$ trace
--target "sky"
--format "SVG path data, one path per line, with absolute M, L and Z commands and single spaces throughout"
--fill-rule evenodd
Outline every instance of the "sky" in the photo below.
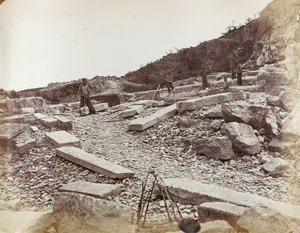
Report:
M 102 76 L 122 76 L 160 58 L 169 53 L 180 49 L 198 45 L 201 42 L 220 37 L 230 25 L 244 24 L 248 17 L 254 18 L 257 13 L 264 9 L 271 0 L 116 0 L 6 0 L 0 6 L 0 88 L 17 91 L 26 89 L 46 86 L 50 83 L 76 80 L 86 77 L 90 79 L 97 75 Z

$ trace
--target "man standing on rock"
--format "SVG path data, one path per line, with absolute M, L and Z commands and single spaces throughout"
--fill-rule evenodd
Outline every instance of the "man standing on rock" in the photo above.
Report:
M 207 87 L 208 88 L 207 76 L 209 73 L 206 67 L 202 67 L 199 73 L 200 73 L 200 74 L 202 78 L 202 85 L 204 91 Z
M 173 76 L 169 74 L 168 76 L 167 74 L 166 81 L 166 87 L 167 85 L 169 96 L 170 94 L 172 89 L 173 90 L 174 90 L 173 81 Z
M 96 112 L 96 111 L 91 102 L 90 97 L 90 87 L 88 83 L 86 78 L 84 78 L 82 79 L 82 83 L 79 87 L 80 101 L 80 108 L 84 107 L 82 106 L 87 106 L 89 108 L 90 114 L 95 114 Z
M 238 85 L 242 85 L 242 66 L 240 62 L 237 64 L 236 70 L 237 76 L 237 83 Z

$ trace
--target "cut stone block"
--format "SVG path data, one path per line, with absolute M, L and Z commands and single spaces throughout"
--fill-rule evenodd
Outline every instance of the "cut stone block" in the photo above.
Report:
M 71 161 L 84 167 L 112 178 L 124 178 L 133 176 L 135 174 L 132 171 L 119 165 L 113 163 L 101 158 L 99 158 L 92 154 L 86 152 L 78 148 L 74 147 L 60 147 L 62 148 L 57 148 L 57 155 Z
M 85 106 L 81 108 L 80 107 L 79 112 L 81 116 L 85 116 L 89 114 L 90 112 L 89 108 Z
M 291 217 L 296 218 L 300 220 L 300 206 L 292 205 L 287 203 L 277 202 L 264 197 L 262 197 L 245 192 L 240 192 L 227 188 L 215 185 L 205 184 L 194 180 L 177 178 L 170 178 L 164 180 L 165 185 L 168 186 L 169 190 L 173 195 L 174 198 L 184 203 L 193 204 L 201 204 L 205 202 L 226 202 L 241 206 L 248 207 L 252 207 L 257 204 L 262 203 L 279 211 Z
M 49 118 L 44 118 L 40 119 L 41 123 L 45 126 L 50 128 L 57 127 L 58 125 L 58 121 L 57 119 L 52 117 L 47 117 Z
M 46 115 L 41 113 L 35 113 L 34 116 L 35 120 L 37 124 L 41 124 L 42 125 L 43 124 L 42 120 L 50 117 Z
M 64 130 L 72 130 L 73 128 L 73 121 L 65 117 L 61 116 L 57 116 L 56 118 L 58 121 L 58 127 Z
M 35 121 L 35 117 L 34 119 L 33 114 L 19 114 L 17 115 L 10 116 L 4 117 L 3 116 L 0 120 L 1 123 L 31 123 Z
M 253 85 L 249 86 L 232 86 L 228 88 L 228 91 L 241 91 L 256 92 L 260 92 L 264 91 L 264 86 L 262 85 Z
M 96 198 L 100 198 L 105 199 L 109 196 L 115 196 L 120 194 L 122 190 L 123 185 L 118 184 L 114 185 L 110 184 L 105 184 L 93 183 L 80 180 L 78 180 L 78 181 L 70 183 L 67 184 L 61 187 L 58 191 L 63 192 L 69 192 L 78 193 L 95 197 Z
M 171 117 L 176 114 L 177 110 L 176 104 L 174 104 L 164 108 L 153 114 L 144 118 L 139 118 L 132 121 L 131 122 L 129 125 L 129 130 L 133 131 L 134 130 L 138 131 L 142 131 L 160 122 Z
M 46 133 L 46 137 L 54 146 L 58 147 L 67 146 L 71 146 L 80 147 L 80 140 L 73 135 L 72 135 L 65 131 L 58 131 L 54 132 Z
M 180 102 L 177 103 L 177 108 L 179 113 L 183 112 L 187 110 L 193 110 L 198 109 L 204 106 L 208 106 L 216 104 L 221 104 L 229 101 L 238 100 L 242 100 L 246 98 L 244 94 L 241 92 L 237 92 L 233 93 L 224 93 L 207 96 L 206 96 L 199 98 L 188 100 Z
M 20 109 L 22 114 L 34 114 L 35 113 L 35 109 L 33 108 L 22 108 Z
M 237 222 L 240 217 L 248 208 L 240 206 L 235 205 L 230 203 L 222 202 L 207 202 L 200 205 L 199 206 L 198 211 L 199 221 L 201 222 L 205 222 L 213 220 L 224 220 L 228 222 L 229 224 L 235 228 L 237 227 Z
M 131 117 L 140 113 L 143 111 L 144 111 L 144 106 L 142 105 L 133 105 L 128 109 L 124 110 L 121 116 L 125 118 L 130 117 Z
M 104 111 L 109 108 L 108 104 L 106 103 L 102 103 L 94 105 L 94 107 L 97 112 Z
M 29 126 L 28 124 L 10 123 L 7 123 L 0 125 L 0 139 L 5 140 L 9 140 L 14 137 L 23 132 L 28 128 L 29 128 Z

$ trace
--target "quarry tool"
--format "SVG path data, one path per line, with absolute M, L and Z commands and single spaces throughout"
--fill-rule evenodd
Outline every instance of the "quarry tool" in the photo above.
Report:
M 200 231 L 200 225 L 197 220 L 188 218 L 184 219 L 176 202 L 172 194 L 161 177 L 152 170 L 146 174 L 144 182 L 142 182 L 142 187 L 140 199 L 138 206 L 137 217 L 137 222 L 136 220 L 137 227 L 135 232 L 164 232 L 178 230 L 178 227 L 182 231 L 186 233 L 196 233 Z M 146 223 L 147 215 L 152 196 L 156 187 L 157 190 L 162 197 L 168 218 L 163 220 L 158 220 L 154 222 L 150 220 Z M 150 183 L 150 188 L 148 184 L 148 189 L 146 191 L 147 183 Z M 170 203 L 170 208 L 168 207 L 168 203 Z M 150 181 L 148 180 L 153 179 Z

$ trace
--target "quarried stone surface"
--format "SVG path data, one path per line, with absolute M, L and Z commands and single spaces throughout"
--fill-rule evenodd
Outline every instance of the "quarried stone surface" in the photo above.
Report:
M 298 220 L 285 215 L 279 212 L 275 209 L 267 205 L 263 204 L 258 204 L 244 212 L 244 213 L 238 221 L 239 226 L 245 229 L 250 233 L 269 233 L 273 232 L 280 233 L 287 233 L 290 228 L 293 224 L 297 226 L 300 230 L 300 223 L 298 218 Z
M 58 120 L 56 118 L 50 117 L 45 118 L 41 119 L 42 124 L 47 127 L 51 128 L 59 126 L 58 125 Z
M 73 121 L 67 118 L 68 117 L 61 116 L 57 116 L 55 117 L 58 121 L 58 127 L 63 130 L 72 130 L 73 128 Z
M 79 194 L 63 192 L 55 193 L 54 200 L 53 211 L 55 215 L 58 233 L 66 232 L 79 233 L 86 232 L 90 233 L 109 232 L 127 233 L 131 232 L 131 226 L 130 222 L 132 211 L 130 207 L 119 204 L 114 201 L 110 201 L 94 198 L 90 196 Z
M 123 186 L 124 185 L 117 184 L 115 185 L 109 184 L 93 183 L 80 180 L 77 180 L 79 181 L 69 183 L 61 187 L 58 191 L 63 192 L 70 192 L 83 194 L 91 196 L 96 198 L 100 198 L 105 199 L 109 196 L 115 196 L 121 193 Z
M 265 126 L 265 121 L 269 108 L 264 106 L 256 105 L 247 105 L 227 104 L 223 104 L 222 107 L 222 112 L 225 122 L 233 122 L 244 123 L 250 125 L 255 129 L 260 129 Z
M 54 146 L 58 147 L 67 146 L 71 146 L 80 147 L 80 140 L 73 135 L 65 131 L 56 131 L 54 132 L 46 133 L 46 137 Z
M 137 131 L 142 131 L 158 123 L 159 122 L 169 118 L 176 114 L 177 111 L 176 104 L 174 104 L 172 105 L 162 109 L 155 113 L 151 115 L 144 118 L 139 118 L 134 120 L 130 122 L 129 126 L 129 130 L 132 131 L 136 130 Z
M 198 155 L 199 154 L 204 154 L 208 157 L 209 157 L 221 160 L 227 160 L 231 159 L 235 157 L 235 155 L 232 148 L 232 143 L 230 139 L 226 137 L 208 137 L 210 138 L 197 139 L 193 141 L 193 145 Z
M 260 142 L 256 135 L 255 134 L 251 126 L 244 124 L 235 122 L 231 122 L 223 125 L 221 131 L 223 135 L 225 135 L 231 139 L 234 151 L 241 153 L 252 154 L 256 154 L 260 152 L 261 148 Z
M 113 163 L 101 158 L 99 158 L 92 154 L 86 152 L 78 148 L 74 147 L 60 147 L 62 148 L 57 148 L 57 155 L 73 162 L 89 169 L 107 176 L 113 178 L 123 178 L 130 177 L 135 174 L 130 170 L 119 165 Z
M 227 188 L 215 185 L 209 184 L 204 184 L 200 182 L 194 180 L 177 178 L 171 178 L 167 179 L 164 179 L 165 185 L 168 186 L 169 190 L 173 195 L 175 199 L 181 202 L 188 204 L 201 204 L 205 202 L 226 202 L 234 204 L 240 206 L 248 207 L 252 207 L 260 203 L 267 205 L 286 215 L 300 220 L 300 206 L 293 205 L 285 203 L 279 202 L 274 201 L 267 198 L 251 194 L 247 192 L 240 192 Z

